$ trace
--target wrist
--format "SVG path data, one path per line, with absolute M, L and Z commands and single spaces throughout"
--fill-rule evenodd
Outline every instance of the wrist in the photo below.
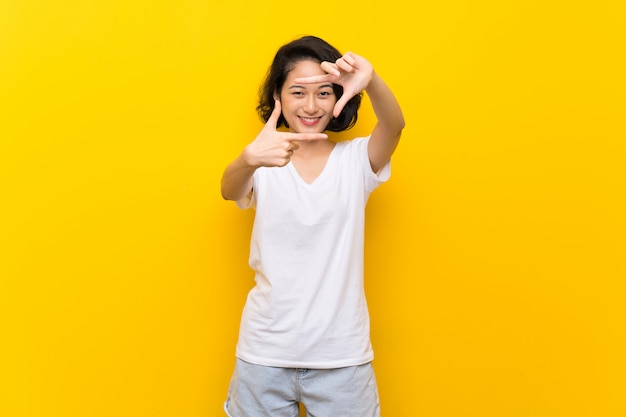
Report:
M 254 152 L 250 151 L 249 146 L 246 146 L 243 151 L 238 158 L 242 168 L 247 169 L 253 170 L 257 169 L 260 165 L 257 160 L 254 156 Z
M 382 78 L 379 77 L 375 70 L 372 70 L 372 75 L 371 73 L 370 79 L 365 90 L 368 94 L 369 96 L 369 92 L 375 90 L 382 81 Z

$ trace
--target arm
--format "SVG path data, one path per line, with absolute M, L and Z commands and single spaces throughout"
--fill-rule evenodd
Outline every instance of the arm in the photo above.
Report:
M 372 80 L 365 90 L 371 102 L 378 121 L 372 133 L 368 146 L 368 153 L 373 172 L 378 172 L 390 159 L 397 146 L 401 136 L 402 131 L 405 126 L 404 118 L 400 106 L 391 90 L 382 79 L 374 72 Z
M 227 166 L 223 174 L 221 182 L 221 194 L 224 199 L 237 201 L 242 199 L 252 191 L 253 175 L 256 170 L 257 169 L 246 160 L 245 151 Z
M 290 160 L 292 155 L 299 147 L 297 142 L 305 140 L 326 140 L 328 135 L 321 133 L 300 133 L 280 132 L 276 130 L 276 125 L 281 113 L 281 103 L 277 100 L 273 111 L 266 124 L 254 141 L 247 145 L 239 156 L 225 168 L 221 182 L 221 192 L 224 199 L 236 201 L 242 199 L 252 191 L 254 172 L 260 167 L 278 167 L 285 166 Z
M 393 93 L 383 80 L 375 72 L 372 65 L 364 58 L 353 53 L 348 52 L 334 63 L 326 62 L 321 63 L 321 68 L 328 74 L 298 79 L 294 81 L 301 83 L 332 82 L 341 85 L 344 90 L 343 96 L 337 101 L 333 114 L 337 117 L 341 112 L 346 103 L 357 94 L 364 90 L 369 97 L 378 120 L 372 133 L 368 147 L 368 152 L 372 169 L 375 173 L 388 162 L 398 143 L 405 123 L 401 109 Z

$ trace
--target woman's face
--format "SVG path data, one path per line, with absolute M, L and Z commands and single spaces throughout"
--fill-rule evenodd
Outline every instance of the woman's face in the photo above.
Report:
M 337 100 L 331 83 L 301 84 L 295 84 L 294 79 L 325 74 L 318 62 L 311 60 L 303 60 L 295 63 L 293 69 L 288 73 L 280 95 L 282 113 L 292 132 L 303 133 L 316 133 L 323 132 L 331 120 L 333 110 Z

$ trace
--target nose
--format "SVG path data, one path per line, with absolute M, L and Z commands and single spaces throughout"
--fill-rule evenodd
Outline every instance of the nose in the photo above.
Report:
M 308 113 L 308 114 L 312 114 L 316 113 L 318 108 L 317 101 L 315 95 L 309 95 L 306 100 L 306 102 L 304 106 L 304 111 Z

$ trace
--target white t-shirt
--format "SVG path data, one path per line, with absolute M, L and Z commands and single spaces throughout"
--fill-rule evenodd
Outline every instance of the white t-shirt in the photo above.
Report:
M 367 152 L 369 137 L 336 143 L 322 172 L 310 185 L 304 181 L 291 163 L 281 168 L 260 168 L 255 171 L 252 197 L 237 203 L 241 208 L 255 207 L 256 213 L 252 234 L 249 264 L 255 272 L 256 285 L 249 293 L 242 317 L 236 354 L 241 360 L 265 366 L 310 368 L 335 368 L 362 364 L 373 360 L 369 331 L 369 317 L 363 284 L 364 211 L 369 194 L 390 176 L 390 163 L 377 174 L 372 171 Z

